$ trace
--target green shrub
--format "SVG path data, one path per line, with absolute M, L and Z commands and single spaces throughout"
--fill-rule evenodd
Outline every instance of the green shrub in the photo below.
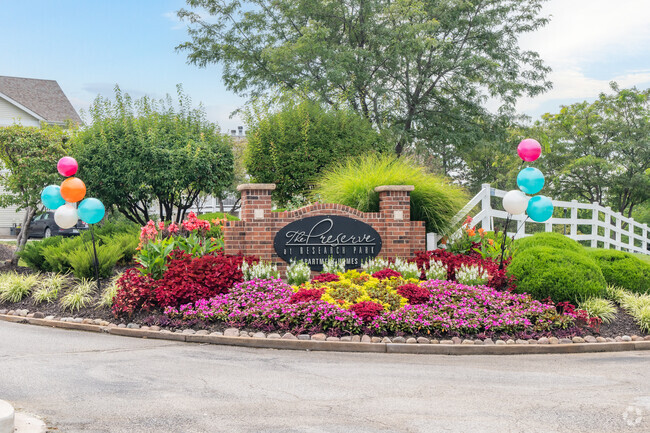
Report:
M 97 303 L 97 307 L 105 307 L 109 308 L 113 305 L 118 289 L 117 283 L 120 278 L 124 274 L 120 273 L 112 278 L 109 284 L 105 286 L 102 290 L 99 301 Z
M 131 264 L 137 252 L 137 248 L 139 244 L 139 237 L 137 233 L 127 233 L 115 234 L 108 238 L 103 239 L 104 245 L 115 245 L 122 252 L 122 257 L 118 262 L 118 264 L 127 265 Z
M 42 279 L 38 288 L 33 294 L 32 297 L 35 303 L 41 303 L 43 302 L 50 303 L 54 301 L 58 298 L 59 294 L 66 282 L 66 275 L 60 274 L 50 274 Z
M 547 247 L 533 247 L 517 253 L 508 267 L 507 273 L 516 277 L 516 291 L 520 293 L 527 293 L 540 301 L 549 297 L 555 302 L 561 302 L 568 301 L 575 304 L 592 297 L 603 297 L 606 284 L 602 273 L 594 261 L 584 254 L 569 250 L 563 250 Z
M 28 242 L 25 247 L 18 255 L 24 262 L 29 267 L 34 270 L 46 272 L 52 271 L 50 264 L 46 260 L 43 251 L 46 247 L 59 245 L 64 239 L 62 236 L 56 236 L 37 241 Z
M 516 252 L 520 253 L 529 248 L 542 247 L 548 247 L 571 251 L 578 253 L 584 253 L 585 251 L 583 247 L 577 242 L 561 234 L 552 232 L 542 232 L 534 235 L 519 239 L 515 241 Z
M 14 272 L 3 274 L 0 280 L 0 301 L 12 303 L 19 302 L 28 296 L 32 291 L 34 287 L 38 285 L 39 281 L 39 274 L 23 275 Z
M 78 279 L 90 278 L 94 278 L 94 253 L 91 245 L 86 245 L 81 246 L 67 255 L 68 260 L 73 273 Z M 97 246 L 97 254 L 99 266 L 99 274 L 100 278 L 107 278 L 111 276 L 113 269 L 117 263 L 123 256 L 123 252 L 119 243 L 112 243 Z
M 608 284 L 615 285 L 636 293 L 646 293 L 650 292 L 650 264 L 643 262 L 631 254 L 621 251 L 600 249 L 591 251 L 590 250 L 589 254 L 599 266 Z
M 411 193 L 411 221 L 425 221 L 427 231 L 441 233 L 448 229 L 450 221 L 467 201 L 467 196 L 464 190 L 449 183 L 446 179 L 426 172 L 424 168 L 405 157 L 398 158 L 394 156 L 370 154 L 356 158 L 351 158 L 324 171 L 318 181 L 313 193 L 315 199 L 323 202 L 343 204 L 364 212 L 377 212 L 379 208 L 379 194 L 373 190 L 381 185 L 413 185 L 415 189 Z

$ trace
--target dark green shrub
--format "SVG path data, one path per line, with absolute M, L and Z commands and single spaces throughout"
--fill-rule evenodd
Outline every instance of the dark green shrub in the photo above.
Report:
M 527 293 L 540 301 L 549 297 L 555 302 L 561 302 L 568 301 L 575 304 L 590 297 L 602 297 L 606 286 L 605 278 L 597 264 L 585 254 L 572 251 L 568 249 L 563 250 L 547 247 L 532 247 L 522 251 L 518 251 L 509 266 L 507 272 L 516 278 L 516 292 L 521 293 Z
M 61 273 L 66 273 L 70 271 L 71 267 L 69 259 L 69 254 L 81 246 L 84 242 L 82 236 L 78 236 L 64 239 L 58 244 L 45 247 L 42 253 L 52 272 Z M 93 248 L 91 244 L 89 248 Z
M 85 244 L 68 253 L 66 258 L 69 263 L 73 273 L 78 279 L 90 278 L 94 278 L 94 255 L 92 245 Z M 99 276 L 103 278 L 111 277 L 113 269 L 119 260 L 122 258 L 123 254 L 120 243 L 114 243 L 97 246 L 97 252 L 99 267 Z
M 608 284 L 614 285 L 636 293 L 646 293 L 650 292 L 650 264 L 642 261 L 631 254 L 622 251 L 601 249 L 588 252 L 590 256 L 598 264 Z
M 137 233 L 127 233 L 115 234 L 108 238 L 103 238 L 102 240 L 104 245 L 117 245 L 117 246 L 122 254 L 122 258 L 118 262 L 118 264 L 127 265 L 131 264 L 136 253 L 139 242 L 139 237 Z
M 450 183 L 444 178 L 426 172 L 424 168 L 405 157 L 398 158 L 394 156 L 369 154 L 358 158 L 352 158 L 342 163 L 333 166 L 323 172 L 313 192 L 314 198 L 326 203 L 337 203 L 349 206 L 364 212 L 377 212 L 379 208 L 379 194 L 373 190 L 381 185 L 413 185 L 415 189 L 411 193 L 411 221 L 425 221 L 427 231 L 441 233 L 447 229 L 451 220 L 467 201 L 467 195 L 463 189 Z
M 516 251 L 520 253 L 527 249 L 541 246 L 576 252 L 577 253 L 584 253 L 585 251 L 583 247 L 577 242 L 561 234 L 552 232 L 542 232 L 535 235 L 515 240 L 515 245 Z
M 17 254 L 24 261 L 27 266 L 35 270 L 46 272 L 50 272 L 53 270 L 43 255 L 43 251 L 46 247 L 58 245 L 64 240 L 61 236 L 56 236 L 37 241 L 28 242 L 23 250 Z

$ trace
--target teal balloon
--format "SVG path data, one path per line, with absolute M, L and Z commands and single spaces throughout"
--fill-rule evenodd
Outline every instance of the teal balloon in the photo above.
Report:
M 45 207 L 51 210 L 55 210 L 66 203 L 61 195 L 60 190 L 60 186 L 56 185 L 49 185 L 43 189 L 41 195 L 41 199 Z
M 517 184 L 521 191 L 525 192 L 524 193 L 532 195 L 538 193 L 543 188 L 545 181 L 544 176 L 540 170 L 536 168 L 531 167 L 527 167 L 520 171 L 517 177 Z
M 531 198 L 528 202 L 526 213 L 533 221 L 538 222 L 543 222 L 547 220 L 552 216 L 554 208 L 551 199 L 543 195 L 539 195 Z
M 105 214 L 105 208 L 102 202 L 95 198 L 85 198 L 79 205 L 77 211 L 80 219 L 88 224 L 94 224 L 102 220 Z

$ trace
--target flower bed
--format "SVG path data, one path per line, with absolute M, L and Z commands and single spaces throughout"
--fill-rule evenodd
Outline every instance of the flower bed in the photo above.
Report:
M 518 335 L 535 336 L 552 335 L 554 331 L 562 331 L 567 335 L 577 335 L 581 333 L 575 322 L 576 316 L 572 313 L 558 313 L 555 306 L 536 301 L 527 296 L 498 291 L 487 287 L 472 287 L 452 282 L 426 281 L 417 286 L 431 293 L 428 301 L 421 304 L 407 304 L 393 310 L 382 309 L 373 313 L 371 308 L 354 307 L 373 301 L 352 302 L 349 309 L 321 299 L 308 299 L 291 302 L 297 290 L 277 279 L 273 280 L 253 280 L 238 284 L 228 293 L 219 295 L 209 300 L 202 300 L 176 308 L 167 308 L 164 313 L 171 319 L 184 321 L 221 323 L 235 327 L 248 327 L 265 331 L 285 331 L 297 333 L 313 333 L 324 332 L 335 336 L 349 334 L 385 335 L 391 333 L 440 337 L 449 336 L 481 336 Z

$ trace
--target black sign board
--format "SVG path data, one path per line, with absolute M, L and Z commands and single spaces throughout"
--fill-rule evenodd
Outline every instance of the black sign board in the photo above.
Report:
M 318 271 L 322 270 L 322 264 L 330 257 L 338 260 L 345 259 L 346 269 L 360 268 L 363 262 L 378 255 L 382 246 L 381 238 L 375 229 L 362 221 L 347 217 L 331 215 L 304 218 L 290 223 L 277 232 L 274 241 L 274 247 L 279 257 L 288 262 L 302 260 L 306 262 L 312 270 Z

